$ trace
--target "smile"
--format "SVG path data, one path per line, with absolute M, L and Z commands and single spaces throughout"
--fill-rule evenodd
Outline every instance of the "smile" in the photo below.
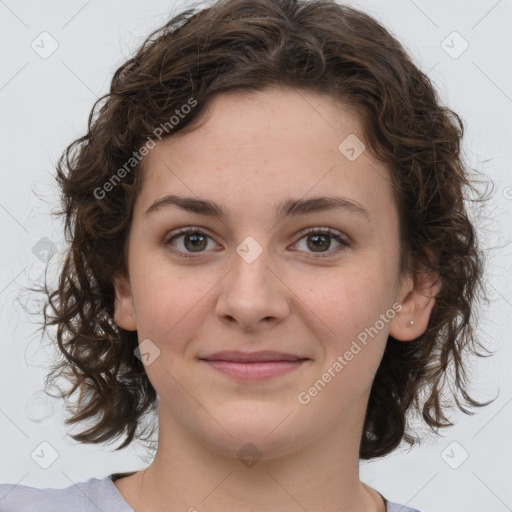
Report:
M 302 359 L 290 361 L 270 361 L 248 362 L 242 362 L 218 360 L 202 360 L 214 369 L 227 375 L 240 380 L 251 381 L 258 381 L 270 379 L 290 372 L 300 367 L 308 359 Z

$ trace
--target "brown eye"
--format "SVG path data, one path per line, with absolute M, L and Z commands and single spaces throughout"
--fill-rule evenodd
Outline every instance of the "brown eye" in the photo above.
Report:
M 329 228 L 311 228 L 299 241 L 299 242 L 305 239 L 307 252 L 312 252 L 318 254 L 313 256 L 319 258 L 329 256 L 335 254 L 348 247 L 350 243 L 342 237 L 340 233 L 332 230 Z M 329 250 L 332 244 L 332 238 L 340 245 L 333 250 Z
M 307 235 L 308 243 L 308 247 L 314 251 L 317 249 L 329 249 L 331 244 L 331 240 L 329 235 L 320 234 Z
M 319 258 L 328 257 L 337 254 L 351 245 L 349 241 L 343 238 L 340 233 L 329 228 L 310 228 L 299 240 L 296 245 L 303 240 L 306 240 L 306 248 L 298 250 L 311 253 L 313 258 Z M 213 240 L 210 236 L 197 228 L 189 227 L 180 230 L 164 242 L 164 245 L 172 247 L 172 251 L 180 257 L 191 258 L 197 257 L 207 252 L 208 240 Z M 340 245 L 331 250 L 333 238 Z
M 211 237 L 196 228 L 185 228 L 169 238 L 164 244 L 177 248 L 174 252 L 180 256 L 187 257 L 195 257 L 192 255 L 188 255 L 187 253 L 200 253 L 204 252 L 208 245 L 208 241 Z M 183 240 L 180 242 L 175 242 L 181 239 Z
M 207 245 L 207 237 L 199 233 L 194 233 L 190 234 L 185 234 L 183 239 L 185 248 L 188 250 L 195 252 L 196 250 L 200 250 L 204 249 Z

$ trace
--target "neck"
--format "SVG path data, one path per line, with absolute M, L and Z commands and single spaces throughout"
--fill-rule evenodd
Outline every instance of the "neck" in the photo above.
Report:
M 270 442 L 264 443 L 260 440 L 256 449 L 247 444 L 244 451 L 237 456 L 220 453 L 219 447 L 197 438 L 191 429 L 185 429 L 164 410 L 160 408 L 158 449 L 154 461 L 147 469 L 115 483 L 119 491 L 136 512 L 151 512 L 159 510 L 199 512 L 203 511 L 216 512 L 240 508 L 248 512 L 264 510 L 270 512 L 288 512 L 292 509 L 314 512 L 385 512 L 386 508 L 381 495 L 359 480 L 359 440 L 364 411 L 347 414 L 342 425 L 330 425 L 306 446 L 277 453 Z M 282 446 L 282 439 L 276 435 L 276 445 Z

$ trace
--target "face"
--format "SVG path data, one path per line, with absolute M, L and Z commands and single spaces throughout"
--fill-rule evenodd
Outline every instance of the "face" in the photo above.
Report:
M 349 109 L 326 95 L 288 89 L 271 88 L 259 93 L 236 92 L 217 96 L 209 105 L 207 122 L 187 135 L 161 140 L 144 160 L 144 183 L 135 204 L 129 239 L 128 276 L 116 276 L 115 321 L 126 329 L 138 331 L 138 339 L 148 352 L 146 372 L 159 397 L 160 427 L 183 433 L 220 452 L 234 454 L 247 442 L 254 443 L 267 458 L 294 451 L 318 439 L 341 434 L 360 435 L 369 392 L 390 333 L 400 340 L 414 339 L 426 325 L 431 304 L 415 295 L 410 278 L 399 279 L 398 215 L 386 167 L 362 150 L 363 132 L 357 117 Z M 300 362 L 252 364 L 213 362 L 211 355 L 220 351 L 279 351 L 304 360 Z M 335 197 L 343 200 L 326 209 L 320 200 L 288 211 L 289 202 Z M 192 203 L 200 199 L 215 203 L 225 216 L 220 217 Z M 154 204 L 169 195 L 181 197 L 181 207 L 168 200 Z M 416 327 L 405 327 L 412 317 Z

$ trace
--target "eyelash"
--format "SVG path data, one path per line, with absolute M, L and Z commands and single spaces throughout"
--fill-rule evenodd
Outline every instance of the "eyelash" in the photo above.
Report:
M 301 234 L 303 235 L 298 239 L 296 243 L 311 234 L 317 234 L 328 235 L 335 240 L 341 243 L 339 247 L 326 253 L 321 253 L 311 256 L 315 259 L 320 259 L 329 257 L 346 249 L 352 245 L 347 240 L 341 237 L 339 233 L 329 228 L 311 228 Z M 171 242 L 175 239 L 186 234 L 194 234 L 205 235 L 209 238 L 211 238 L 208 234 L 203 232 L 199 229 L 194 227 L 188 227 L 179 230 L 164 242 L 164 245 L 171 246 Z M 200 258 L 202 253 L 196 253 L 196 255 L 191 255 L 172 249 L 172 250 L 178 257 L 191 258 Z

